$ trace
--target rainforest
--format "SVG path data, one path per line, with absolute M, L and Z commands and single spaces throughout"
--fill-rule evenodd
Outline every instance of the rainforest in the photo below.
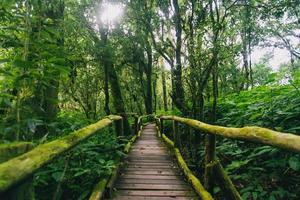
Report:
M 65 200 L 138 199 L 269 200 L 300 200 L 300 0 L 0 0 L 0 200 Z

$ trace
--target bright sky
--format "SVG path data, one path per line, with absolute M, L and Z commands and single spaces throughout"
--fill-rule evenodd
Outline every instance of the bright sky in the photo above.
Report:
M 123 5 L 115 3 L 116 4 L 110 3 L 109 3 L 106 1 L 105 0 L 102 4 L 100 12 L 100 18 L 102 22 L 107 24 L 112 25 L 116 22 L 122 17 L 124 9 Z
M 290 55 L 288 51 L 286 49 L 282 49 L 270 47 L 262 47 L 264 48 L 259 47 L 255 47 L 252 53 L 252 64 L 258 63 L 266 54 L 270 54 L 274 56 L 270 59 L 269 64 L 272 68 L 274 71 L 278 70 L 281 64 L 290 62 Z

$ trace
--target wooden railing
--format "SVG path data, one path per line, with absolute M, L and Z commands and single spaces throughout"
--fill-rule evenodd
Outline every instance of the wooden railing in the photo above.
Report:
M 217 135 L 229 138 L 255 142 L 269 145 L 300 153 L 300 136 L 292 134 L 277 132 L 269 129 L 257 127 L 231 128 L 207 124 L 196 120 L 174 116 L 162 116 L 158 117 L 153 115 L 149 115 L 139 116 L 134 113 L 121 113 L 121 114 L 108 116 L 97 122 L 54 141 L 39 145 L 32 150 L 22 155 L 0 164 L 0 197 L 18 186 L 26 180 L 32 179 L 32 176 L 37 170 L 65 152 L 73 148 L 90 137 L 98 133 L 98 131 L 106 127 L 115 122 L 118 136 L 124 135 L 123 123 L 123 119 L 130 117 L 134 117 L 134 135 L 124 147 L 124 152 L 128 153 L 132 144 L 140 135 L 144 121 L 151 121 L 156 120 L 158 135 L 173 149 L 178 162 L 184 173 L 193 186 L 195 190 L 203 200 L 209 200 L 213 199 L 207 188 L 206 184 L 203 186 L 199 179 L 194 176 L 192 172 L 188 167 L 183 158 L 180 152 L 179 137 L 180 133 L 178 129 L 178 123 L 184 124 L 197 130 L 200 130 L 208 135 Z M 205 176 L 205 184 L 212 181 L 207 179 L 217 178 L 218 182 L 222 189 L 226 191 L 224 194 L 230 199 L 236 200 L 241 198 L 237 190 L 223 168 L 219 160 L 217 158 L 205 163 L 205 174 L 214 174 L 214 176 Z M 106 190 L 111 195 L 114 180 L 115 180 L 122 162 L 119 159 L 119 164 L 112 174 L 108 177 L 102 178 L 95 188 L 89 200 L 100 199 Z M 174 142 L 169 139 L 164 133 L 164 120 L 172 120 L 173 138 Z M 215 154 L 215 148 L 209 145 L 205 145 L 205 154 Z
M 213 199 L 207 195 L 208 185 L 203 186 L 202 183 L 193 177 L 194 176 L 188 168 L 181 157 L 179 146 L 180 138 L 178 130 L 178 123 L 184 124 L 209 135 L 217 135 L 229 138 L 269 145 L 298 153 L 300 153 L 300 136 L 288 133 L 283 133 L 264 128 L 254 126 L 239 128 L 231 128 L 207 124 L 197 120 L 175 116 L 161 116 L 155 118 L 157 126 L 160 132 L 161 137 L 171 146 L 173 147 L 175 154 L 179 162 L 179 164 L 184 171 L 186 176 L 190 180 L 196 191 L 201 197 L 203 199 Z M 242 199 L 227 173 L 226 173 L 218 159 L 213 157 L 213 159 L 208 162 L 205 158 L 205 170 L 204 183 L 210 183 L 214 181 L 208 179 L 217 179 L 220 185 L 228 199 L 238 200 Z M 172 128 L 173 138 L 174 142 L 169 139 L 164 133 L 164 120 L 172 120 L 173 123 Z M 216 154 L 214 144 L 205 144 L 205 157 Z M 184 163 L 180 165 L 180 159 Z
M 121 159 L 117 161 L 118 165 L 116 167 L 109 176 L 105 177 L 101 177 L 101 179 L 95 186 L 90 196 L 89 200 L 97 200 L 105 198 L 110 198 L 112 197 L 113 189 L 114 184 L 119 174 L 120 169 L 123 165 L 123 163 Z M 145 116 L 140 116 L 140 117 L 135 113 L 120 113 L 120 114 L 123 118 L 127 118 L 129 116 L 134 117 L 135 121 L 134 125 L 135 133 L 125 146 L 124 149 L 124 153 L 128 153 L 130 150 L 132 145 L 137 139 L 141 135 L 141 131 L 143 128 L 143 118 L 147 117 Z
M 79 143 L 84 141 L 96 134 L 102 129 L 106 127 L 115 122 L 116 126 L 117 134 L 120 136 L 124 135 L 123 124 L 123 120 L 124 116 L 128 117 L 131 116 L 135 118 L 135 123 L 134 127 L 136 136 L 141 125 L 140 121 L 141 121 L 137 114 L 133 113 L 126 113 L 128 114 L 116 115 L 112 115 L 108 116 L 97 122 L 67 135 L 63 137 L 47 143 L 39 145 L 30 151 L 17 157 L 11 159 L 4 163 L 0 164 L 0 196 L 8 196 L 10 192 L 16 192 L 14 189 L 28 179 L 32 179 L 32 175 L 39 169 L 64 153 L 77 146 Z M 130 145 L 133 141 L 132 138 L 126 146 L 124 150 L 128 152 L 130 148 Z

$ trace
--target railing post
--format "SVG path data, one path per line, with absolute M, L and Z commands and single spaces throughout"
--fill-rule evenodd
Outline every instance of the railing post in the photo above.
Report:
M 242 200 L 242 198 L 237 190 L 235 186 L 232 182 L 230 178 L 227 174 L 225 170 L 223 168 L 219 160 L 217 160 L 209 164 L 212 166 L 214 174 L 216 175 L 216 179 L 218 183 L 218 184 L 224 193 L 223 193 L 226 198 L 226 199 L 235 200 Z
M 160 120 L 161 122 L 160 118 L 156 118 L 156 124 L 158 128 L 158 137 L 162 137 L 162 134 L 160 124 L 161 126 Z
M 216 139 L 215 135 L 207 134 L 205 137 L 205 168 L 204 181 L 204 185 L 206 189 L 210 192 L 214 191 L 213 190 L 214 185 L 213 168 L 210 164 L 214 162 L 215 160 L 216 155 L 215 151 L 216 145 L 215 146 L 216 140 Z
M 140 126 L 143 126 L 143 117 L 141 117 L 140 120 Z
M 139 128 L 138 120 L 138 116 L 134 115 L 135 123 L 134 121 L 135 130 L 135 134 L 138 134 Z
M 164 121 L 161 117 L 160 120 L 160 126 L 161 134 L 165 133 L 164 132 L 164 128 L 163 121 Z
M 179 143 L 178 132 L 178 122 L 174 120 L 173 121 L 173 138 L 175 147 L 179 147 Z

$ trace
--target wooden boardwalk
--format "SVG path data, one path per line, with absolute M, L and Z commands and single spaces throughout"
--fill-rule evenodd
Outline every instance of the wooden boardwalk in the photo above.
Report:
M 163 200 L 174 199 L 198 199 L 192 188 L 184 180 L 184 178 L 180 175 L 180 171 L 170 155 L 167 148 L 163 143 L 156 135 L 156 129 L 154 124 L 149 124 L 143 130 L 141 136 L 132 147 L 131 151 L 128 155 L 127 161 L 115 185 L 116 191 L 114 195 L 114 199 L 122 200 L 125 199 L 132 199 L 136 200 L 145 199 L 159 199 Z

